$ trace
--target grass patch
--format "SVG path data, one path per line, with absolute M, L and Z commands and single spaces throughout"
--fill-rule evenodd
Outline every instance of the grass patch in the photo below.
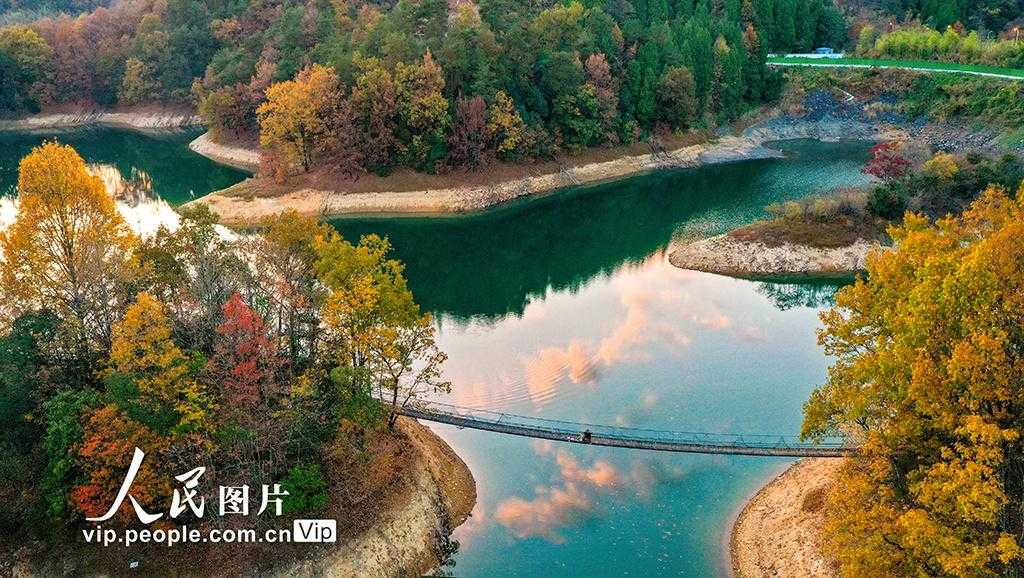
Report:
M 730 232 L 731 237 L 744 242 L 759 242 L 770 247 L 776 247 L 788 244 L 794 244 L 826 249 L 838 248 L 848 246 L 860 240 L 885 240 L 885 222 L 866 216 L 839 215 L 832 217 L 819 217 L 779 218 L 757 222 Z
M 863 66 L 893 67 L 929 71 L 982 74 L 992 74 L 1024 79 L 1024 70 L 1014 68 L 936 61 L 852 58 L 838 58 L 828 59 L 822 58 L 788 57 L 768 57 L 767 62 L 771 64 L 796 64 L 817 65 L 823 67 Z

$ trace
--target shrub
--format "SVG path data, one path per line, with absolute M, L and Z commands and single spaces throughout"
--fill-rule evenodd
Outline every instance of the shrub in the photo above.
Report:
M 868 48 L 869 35 L 858 39 L 857 52 L 861 56 L 890 58 L 935 60 L 963 63 L 973 63 L 1007 67 L 1018 67 L 1024 59 L 1024 47 L 1014 39 L 994 40 L 982 40 L 976 31 L 963 33 L 952 26 L 946 28 L 944 32 L 920 26 L 895 30 L 875 39 L 873 47 Z
M 783 217 L 787 219 L 797 219 L 803 217 L 806 212 L 802 204 L 795 201 L 789 201 L 783 204 Z
M 948 180 L 954 177 L 960 169 L 953 155 L 943 152 L 938 152 L 929 160 L 925 162 L 922 168 L 924 173 L 942 180 Z
M 303 466 L 296 466 L 290 469 L 287 475 L 281 482 L 282 487 L 290 493 L 283 500 L 282 512 L 290 514 L 316 511 L 325 507 L 328 503 L 327 484 L 323 477 L 319 463 Z
M 906 208 L 906 201 L 901 194 L 892 187 L 887 185 L 883 185 L 874 188 L 869 195 L 867 206 L 868 211 L 873 215 L 890 220 L 895 220 L 901 218 Z

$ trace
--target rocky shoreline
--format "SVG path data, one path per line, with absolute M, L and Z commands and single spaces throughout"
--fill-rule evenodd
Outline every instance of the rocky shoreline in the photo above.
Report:
M 766 143 L 798 139 L 810 139 L 823 141 L 860 140 L 878 141 L 917 136 L 932 141 L 954 129 L 940 130 L 926 126 L 914 127 L 894 118 L 873 118 L 863 112 L 864 104 L 840 102 L 818 95 L 808 98 L 808 112 L 801 116 L 779 114 L 758 122 L 736 135 L 725 135 L 712 142 L 684 147 L 676 150 L 637 155 L 629 155 L 607 161 L 565 167 L 556 172 L 483 185 L 409 191 L 350 192 L 302 188 L 281 194 L 265 194 L 258 181 L 248 180 L 194 201 L 209 205 L 226 224 L 242 225 L 251 224 L 287 208 L 294 209 L 308 216 L 329 217 L 353 214 L 421 215 L 477 212 L 521 198 L 546 194 L 568 187 L 605 182 L 659 170 L 687 168 L 748 160 L 783 157 L 782 153 L 769 147 Z M 217 161 L 258 158 L 257 151 L 249 149 L 248 154 L 202 139 L 192 149 Z
M 823 553 L 821 537 L 824 521 L 825 497 L 843 460 L 828 458 L 815 458 L 800 460 L 758 491 L 746 504 L 733 525 L 729 542 L 729 557 L 735 578 L 760 578 L 766 576 L 781 578 L 838 578 L 838 566 Z
M 372 576 L 401 578 L 422 576 L 437 568 L 444 562 L 451 532 L 468 518 L 476 502 L 475 481 L 468 467 L 446 443 L 428 428 L 411 419 L 400 418 L 400 428 L 409 439 L 417 457 L 411 471 L 403 474 L 396 482 L 393 501 L 374 524 L 361 534 L 318 551 L 308 558 L 276 569 L 273 576 L 314 576 L 333 577 Z
M 428 428 L 409 418 L 399 418 L 399 429 L 409 442 L 406 448 L 412 459 L 402 462 L 406 465 L 393 473 L 393 480 L 384 494 L 375 496 L 375 518 L 355 536 L 340 537 L 336 543 L 282 545 L 283 551 L 248 552 L 249 545 L 239 546 L 235 551 L 185 550 L 174 557 L 166 550 L 158 551 L 156 559 L 141 562 L 153 572 L 173 561 L 187 560 L 188 567 L 220 575 L 290 576 L 411 578 L 425 575 L 440 567 L 450 553 L 450 533 L 468 518 L 476 502 L 475 480 L 466 465 L 445 442 Z M 138 559 L 139 551 L 129 552 L 116 545 L 99 553 L 80 542 L 74 541 L 56 545 L 38 541 L 13 547 L 0 543 L 0 548 L 7 556 L 0 561 L 0 575 L 25 576 L 54 576 L 92 574 L 98 553 L 117 560 L 114 564 L 107 559 L 105 567 L 119 564 L 129 555 Z M 326 512 L 326 519 L 337 519 L 340 530 L 345 512 Z
M 139 560 L 149 574 L 185 560 L 186 567 L 216 575 L 303 576 L 337 577 L 370 576 L 385 578 L 409 578 L 423 576 L 440 567 L 450 553 L 450 533 L 469 517 L 477 498 L 474 478 L 466 465 L 445 442 L 428 428 L 409 418 L 399 418 L 399 429 L 408 442 L 405 449 L 410 459 L 400 460 L 404 465 L 392 474 L 392 480 L 384 493 L 374 496 L 373 517 L 357 534 L 339 537 L 337 542 L 318 545 L 293 543 L 274 550 L 263 549 L 257 544 L 240 545 L 233 551 L 204 545 L 198 550 L 183 545 L 181 552 L 173 553 L 164 547 L 129 551 L 116 544 L 102 551 L 76 540 L 53 543 L 38 541 L 16 545 L 0 543 L 0 548 L 6 555 L 0 562 L 0 575 L 21 576 L 59 576 L 97 573 L 97 568 L 117 568 L 127 559 Z M 318 516 L 338 520 L 339 530 L 350 521 L 342 518 L 347 512 L 327 511 Z
M 143 131 L 177 129 L 198 126 L 202 124 L 201 118 L 193 113 L 176 110 L 162 110 L 158 111 L 86 111 L 59 113 L 46 113 L 15 119 L 0 119 L 0 131 L 22 131 L 26 132 L 78 128 L 89 126 L 101 126 L 139 130 Z
M 670 248 L 669 261 L 678 268 L 743 278 L 763 279 L 812 278 L 847 278 L 864 271 L 868 253 L 874 249 L 881 247 L 880 243 L 861 240 L 849 246 L 836 248 L 817 248 L 804 245 L 786 244 L 771 247 L 760 242 L 739 240 L 727 234 L 691 242 L 674 242 Z
M 191 150 L 218 163 L 251 172 L 258 170 L 260 162 L 260 154 L 258 150 L 241 146 L 234 146 L 215 142 L 208 133 L 204 133 L 188 144 Z
M 695 145 L 668 152 L 626 156 L 609 161 L 564 168 L 559 172 L 530 177 L 483 186 L 399 192 L 350 193 L 309 189 L 303 189 L 275 196 L 258 196 L 252 191 L 253 183 L 246 181 L 191 202 L 206 204 L 218 214 L 222 223 L 237 225 L 251 224 L 285 209 L 293 209 L 306 216 L 327 217 L 355 214 L 414 214 L 421 215 L 477 212 L 524 197 L 540 195 L 568 187 L 598 183 L 658 170 L 686 168 L 756 159 L 781 158 L 782 152 L 763 146 L 763 141 L 742 137 L 726 136 L 712 143 Z

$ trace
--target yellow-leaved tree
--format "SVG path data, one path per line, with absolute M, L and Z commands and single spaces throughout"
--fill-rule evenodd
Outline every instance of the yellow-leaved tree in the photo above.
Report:
M 123 319 L 114 326 L 107 380 L 108 386 L 122 390 L 121 397 L 138 398 L 140 411 L 151 417 L 149 425 L 157 425 L 182 431 L 200 429 L 204 426 L 210 411 L 210 398 L 195 378 L 196 369 L 182 350 L 172 340 L 171 325 L 160 302 L 148 293 L 138 293 L 136 302 L 128 308 Z M 174 411 L 169 422 L 163 415 L 167 410 Z M 129 389 L 128 395 L 122 392 Z
M 399 262 L 386 257 L 391 247 L 387 240 L 373 235 L 364 236 L 358 245 L 353 245 L 333 231 L 316 239 L 315 246 L 318 256 L 315 266 L 319 279 L 329 290 L 322 311 L 326 350 L 331 351 L 337 364 L 331 375 L 333 381 L 355 396 L 372 397 L 383 402 L 388 411 L 387 425 L 393 429 L 400 409 L 423 395 L 451 391 L 451 384 L 443 379 L 441 367 L 447 358 L 436 346 L 434 326 L 430 314 L 421 314 L 408 288 Z
M 487 123 L 488 132 L 494 135 L 495 147 L 497 155 L 504 160 L 515 160 L 521 154 L 526 132 L 526 125 L 517 111 L 511 98 L 503 91 L 499 90 L 495 96 L 494 101 L 489 110 L 489 117 Z
M 924 217 L 908 214 L 903 225 L 891 230 L 896 250 L 876 253 L 868 258 L 868 278 L 838 292 L 837 307 L 824 313 L 820 342 L 835 359 L 826 385 L 814 393 L 805 408 L 804 435 L 813 438 L 845 431 L 862 440 L 862 451 L 845 463 L 827 507 L 826 542 L 847 576 L 1006 576 L 1024 573 L 1024 510 L 1024 448 L 1021 437 L 1024 427 L 1024 186 L 1013 199 L 998 187 L 990 187 L 962 216 L 945 218 L 933 225 Z
M 9 229 L 0 235 L 0 295 L 5 323 L 30 310 L 48 309 L 80 328 L 86 337 L 108 342 L 110 329 L 130 297 L 124 290 L 130 278 L 132 252 L 137 240 L 117 211 L 113 199 L 99 178 L 89 173 L 83 159 L 69 146 L 48 142 L 32 150 L 19 164 L 17 219 Z
M 265 148 L 283 153 L 288 160 L 299 165 L 306 171 L 310 169 L 318 141 L 328 137 L 328 129 L 334 104 L 340 98 L 337 75 L 333 69 L 315 64 L 301 70 L 294 79 L 277 83 L 269 87 L 266 92 L 266 100 L 257 110 L 260 127 L 260 144 Z

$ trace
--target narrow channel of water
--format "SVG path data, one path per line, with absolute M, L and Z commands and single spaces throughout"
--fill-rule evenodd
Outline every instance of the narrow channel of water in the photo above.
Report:
M 114 165 L 125 178 L 131 177 L 133 169 L 145 172 L 152 179 L 153 189 L 170 204 L 177 205 L 231 185 L 245 178 L 247 173 L 218 164 L 189 150 L 187 144 L 203 131 L 197 129 L 160 131 L 147 133 L 110 128 L 79 128 L 70 130 L 31 132 L 0 132 L 0 196 L 10 193 L 17 182 L 17 172 L 19 160 L 44 141 L 53 140 L 73 146 L 88 163 Z

